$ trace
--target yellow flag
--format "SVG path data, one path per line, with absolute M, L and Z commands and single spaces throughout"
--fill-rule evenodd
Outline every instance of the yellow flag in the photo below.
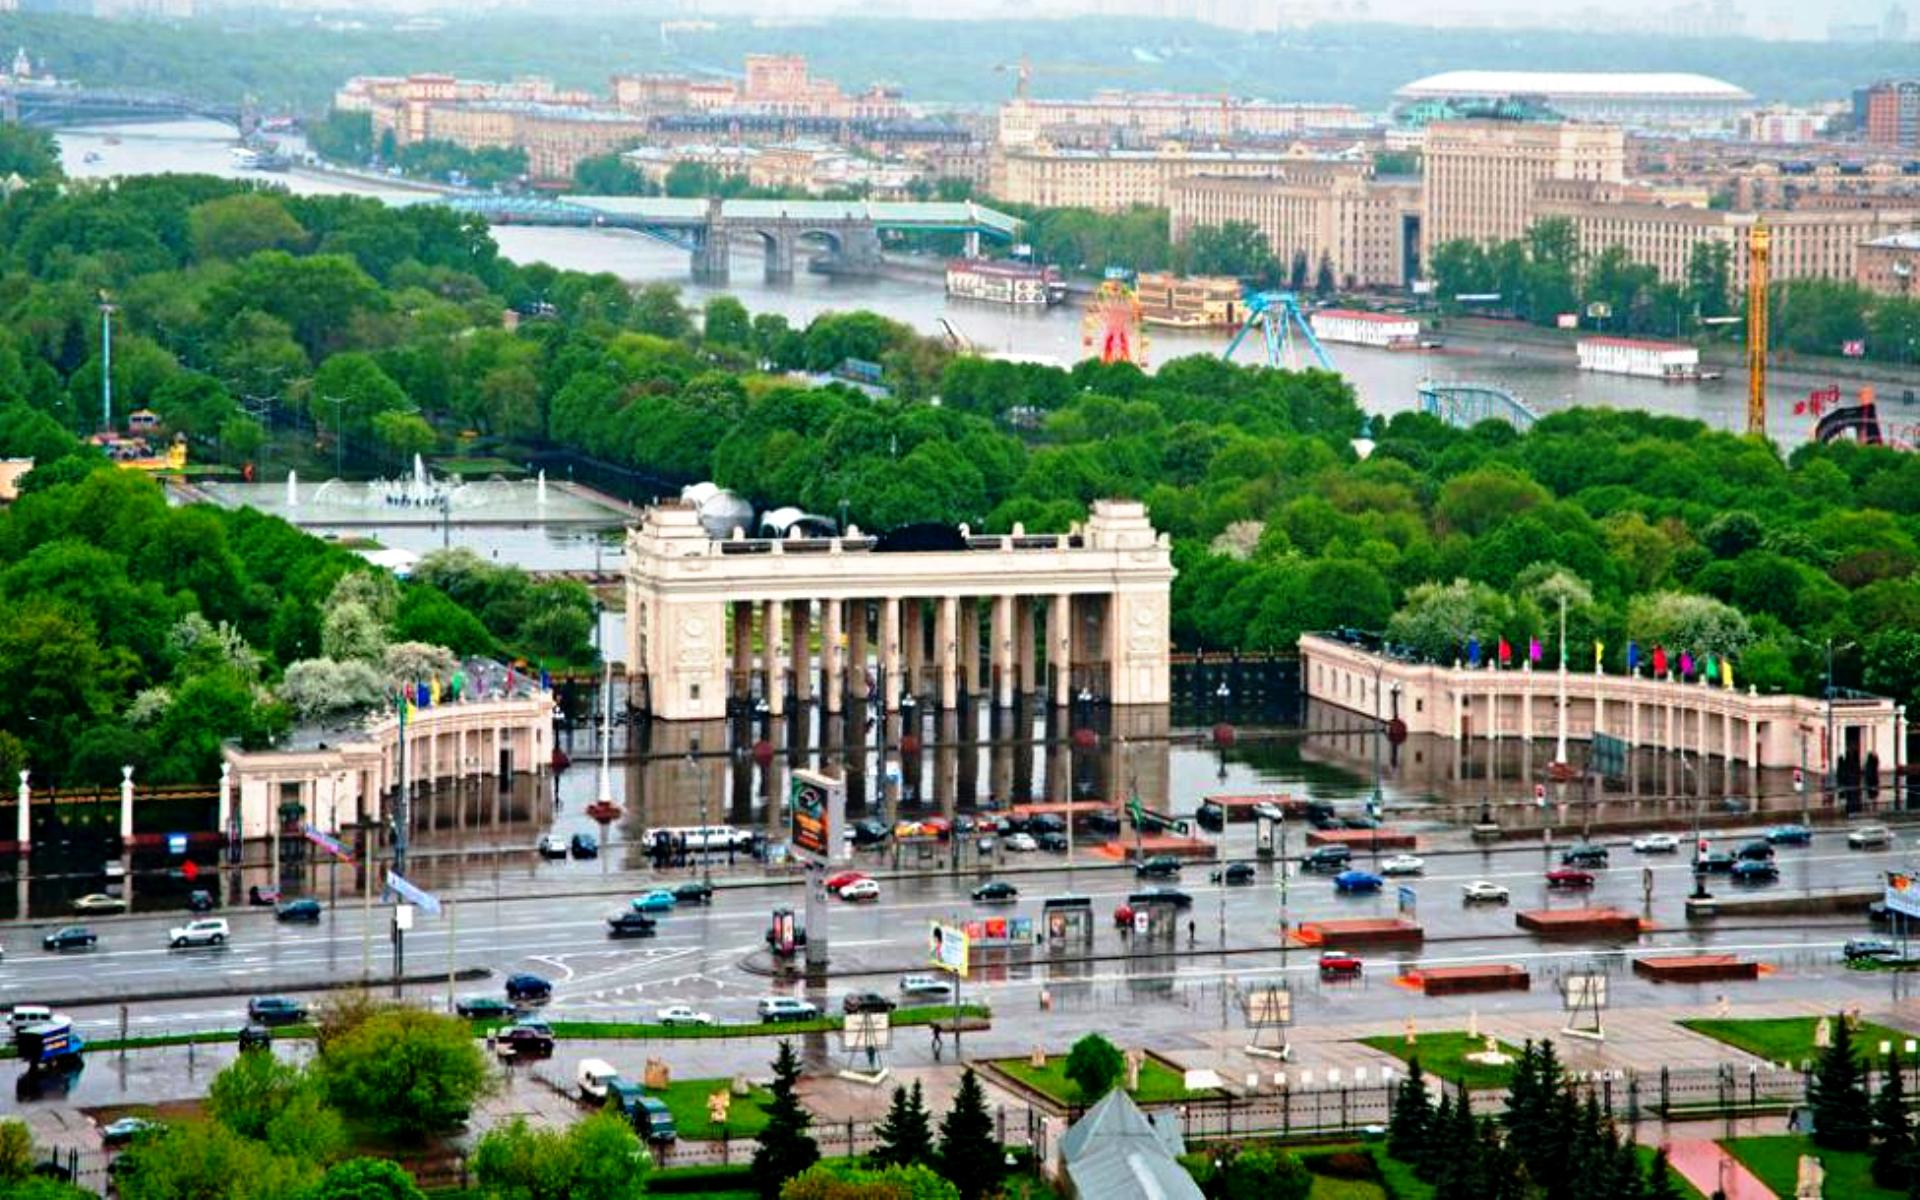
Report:
M 1723 656 L 1720 661 L 1722 683 L 1725 688 L 1733 689 L 1733 670 L 1730 658 Z
M 1600 673 L 1603 668 L 1604 645 L 1602 641 L 1596 640 L 1594 644 L 1595 662 L 1595 669 L 1596 673 Z

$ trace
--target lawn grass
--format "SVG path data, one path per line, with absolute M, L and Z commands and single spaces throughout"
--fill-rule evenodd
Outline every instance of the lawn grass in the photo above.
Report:
M 1464 1032 L 1418 1033 L 1416 1044 L 1409 1046 L 1404 1035 L 1384 1035 L 1361 1039 L 1361 1043 L 1406 1061 L 1417 1056 L 1424 1073 L 1473 1090 L 1504 1088 L 1511 1082 L 1513 1063 L 1495 1066 L 1467 1060 L 1466 1055 L 1485 1051 L 1485 1038 L 1471 1038 Z M 1500 1041 L 1499 1050 L 1517 1061 L 1521 1053 L 1520 1048 Z
M 1433 1187 L 1414 1176 L 1411 1167 L 1389 1156 L 1384 1145 L 1353 1143 L 1293 1148 L 1312 1171 L 1316 1160 L 1344 1153 L 1361 1154 L 1371 1158 L 1379 1172 L 1379 1181 L 1361 1181 L 1332 1178 L 1315 1173 L 1309 1200 L 1431 1200 Z
M 1388 1194 L 1381 1184 L 1369 1181 L 1337 1179 L 1316 1175 L 1313 1179 L 1308 1200 L 1387 1200 Z
M 1009 1076 L 1044 1094 L 1062 1106 L 1083 1102 L 1077 1087 L 1065 1075 L 1066 1055 L 1048 1057 L 1046 1068 L 1035 1069 L 1026 1058 L 996 1059 L 994 1064 Z M 1141 1065 L 1139 1088 L 1130 1093 L 1137 1102 L 1144 1104 L 1173 1102 L 1214 1096 L 1214 1090 L 1190 1091 L 1185 1087 L 1183 1075 L 1149 1056 Z
M 728 1079 L 675 1080 L 665 1089 L 648 1089 L 648 1094 L 660 1098 L 672 1112 L 678 1137 L 683 1140 L 702 1141 L 720 1140 L 724 1131 L 727 1138 L 735 1140 L 756 1137 L 766 1125 L 766 1116 L 761 1104 L 772 1102 L 771 1092 L 761 1087 L 752 1087 L 747 1097 L 732 1096 L 725 1129 L 709 1120 L 707 1098 L 716 1091 L 731 1089 Z
M 1803 1154 L 1816 1154 L 1826 1171 L 1823 1194 L 1848 1200 L 1901 1200 L 1905 1193 L 1877 1187 L 1872 1181 L 1870 1170 L 1871 1154 L 1863 1151 L 1816 1150 L 1808 1138 L 1797 1136 L 1765 1136 L 1727 1139 L 1719 1143 L 1777 1195 L 1792 1196 L 1797 1186 L 1799 1157 Z
M 798 1021 L 669 1026 L 650 1022 L 550 1021 L 549 1025 L 558 1039 L 644 1040 L 729 1038 L 837 1031 L 844 1025 L 844 1018 L 836 1014 L 805 1021 Z M 890 1026 L 894 1028 L 922 1026 L 963 1016 L 968 1019 L 991 1020 L 991 1009 L 986 1005 L 968 1004 L 958 1008 L 952 1005 L 931 1005 L 900 1009 L 891 1014 Z M 476 1037 L 509 1023 L 494 1019 L 483 1019 L 472 1022 Z
M 1683 1200 L 1705 1200 L 1703 1194 L 1670 1165 L 1668 1171 L 1669 1177 L 1679 1197 Z M 1657 1152 L 1657 1146 L 1636 1144 L 1634 1148 L 1639 1161 L 1643 1176 L 1650 1170 L 1650 1164 Z
M 208 1030 L 187 1033 L 134 1036 L 125 1039 L 111 1038 L 92 1040 L 85 1042 L 85 1052 L 95 1053 L 128 1049 L 140 1049 L 188 1045 L 206 1045 L 237 1042 L 238 1030 Z M 301 1023 L 275 1027 L 272 1031 L 275 1040 L 290 1039 L 313 1039 L 316 1030 L 309 1024 Z M 12 1045 L 0 1046 L 0 1060 L 18 1058 L 17 1050 Z
M 1814 1034 L 1819 1017 L 1752 1019 L 1687 1019 L 1679 1022 L 1683 1027 L 1765 1060 L 1795 1066 L 1803 1061 L 1816 1058 L 1819 1052 L 1814 1045 Z M 1862 1060 L 1878 1061 L 1878 1044 L 1884 1039 L 1899 1049 L 1913 1034 L 1871 1022 L 1864 1022 L 1854 1031 L 1853 1042 Z

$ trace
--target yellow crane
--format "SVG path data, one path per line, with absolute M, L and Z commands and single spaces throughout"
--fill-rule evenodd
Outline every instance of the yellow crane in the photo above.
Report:
M 1747 351 L 1748 387 L 1747 432 L 1765 438 L 1766 392 L 1769 340 L 1769 308 L 1768 285 L 1771 231 L 1763 224 L 1756 222 L 1749 237 L 1749 276 L 1747 292 Z

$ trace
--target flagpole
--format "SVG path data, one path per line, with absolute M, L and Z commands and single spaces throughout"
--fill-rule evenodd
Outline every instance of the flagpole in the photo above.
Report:
M 1567 738 L 1566 734 L 1567 712 L 1566 680 L 1567 670 L 1566 631 L 1566 598 L 1564 591 L 1560 598 L 1558 702 L 1556 753 L 1555 763 L 1564 764 L 1567 760 Z

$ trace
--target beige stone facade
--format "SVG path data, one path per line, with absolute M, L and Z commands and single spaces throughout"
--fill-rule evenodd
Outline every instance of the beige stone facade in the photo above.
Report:
M 1258 227 L 1283 268 L 1292 264 L 1296 255 L 1304 254 L 1312 273 L 1325 257 L 1341 286 L 1350 288 L 1399 287 L 1410 282 L 1407 227 L 1422 211 L 1418 181 L 1375 179 L 1365 163 L 1291 164 L 1264 178 L 1225 178 L 1201 175 L 1179 180 L 1170 189 L 1170 234 L 1177 243 L 1198 227 L 1240 222 Z
M 1044 207 L 1079 207 L 1111 213 L 1136 205 L 1168 206 L 1176 181 L 1202 174 L 1219 177 L 1266 177 L 1301 159 L 1281 153 L 1193 150 L 1174 142 L 1146 151 L 1097 151 L 1061 149 L 1042 142 L 1026 148 L 1000 147 L 995 154 L 991 192 L 1006 202 Z
M 1857 249 L 1856 280 L 1862 287 L 1881 295 L 1910 298 L 1913 294 L 1916 271 L 1920 271 L 1920 231 L 1883 236 L 1864 243 Z
M 1424 211 L 1422 233 L 1428 257 L 1436 246 L 1455 240 L 1487 241 L 1519 238 L 1533 221 L 1535 186 L 1545 180 L 1581 180 L 1608 183 L 1623 182 L 1626 140 L 1621 129 L 1611 126 L 1493 120 L 1437 121 L 1427 126 L 1424 159 Z
M 838 713 L 845 702 L 873 700 L 887 710 L 908 696 L 952 710 L 964 694 L 1010 707 L 1016 694 L 1044 696 L 1061 706 L 1080 694 L 1121 706 L 1166 704 L 1170 696 L 1169 637 L 1170 545 L 1137 502 L 1099 501 L 1085 526 L 1061 535 L 960 536 L 953 549 L 891 551 L 852 529 L 845 538 L 712 539 L 692 506 L 677 501 L 651 507 L 627 538 L 627 662 L 632 704 L 668 721 L 726 717 L 730 702 L 760 699 L 775 716 L 811 701 L 817 687 L 826 712 Z
M 1188 135 L 1216 138 L 1289 136 L 1313 129 L 1371 128 L 1372 118 L 1345 104 L 1284 104 L 1195 95 L 1103 91 L 1088 99 L 1045 99 L 1018 97 L 1001 107 L 998 118 L 998 140 L 1005 145 L 1033 145 L 1050 129 L 1072 126 L 1096 127 L 1152 138 Z

